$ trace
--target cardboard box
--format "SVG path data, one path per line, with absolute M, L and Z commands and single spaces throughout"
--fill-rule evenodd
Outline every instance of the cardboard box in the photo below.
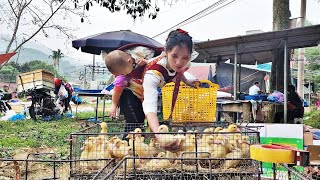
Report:
M 313 144 L 313 134 L 309 132 L 305 132 L 303 135 L 304 142 L 304 146 L 314 145 Z
M 320 146 L 318 145 L 310 145 L 307 147 L 307 151 L 309 151 L 310 155 L 309 153 L 310 161 L 310 165 L 320 165 Z

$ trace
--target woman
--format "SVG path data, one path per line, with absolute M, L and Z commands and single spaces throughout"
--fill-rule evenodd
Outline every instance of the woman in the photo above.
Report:
M 289 85 L 288 88 L 288 108 L 287 117 L 288 123 L 294 123 L 294 118 L 303 118 L 304 112 L 303 100 L 301 98 L 296 91 L 295 86 L 291 85 Z
M 167 82 L 175 81 L 177 85 L 179 85 L 180 79 L 184 82 L 190 86 L 194 86 L 198 81 L 197 79 L 189 80 L 184 77 L 183 73 L 189 68 L 193 46 L 192 38 L 187 32 L 180 29 L 178 29 L 170 32 L 166 40 L 165 51 L 164 55 L 155 58 L 152 62 L 148 63 L 143 79 L 144 100 L 142 106 L 152 132 L 158 133 L 159 121 L 157 115 L 157 101 L 158 94 L 157 87 L 163 87 Z

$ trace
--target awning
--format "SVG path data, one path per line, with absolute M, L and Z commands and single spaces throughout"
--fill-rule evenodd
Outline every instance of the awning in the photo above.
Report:
M 245 64 L 260 64 L 265 63 L 272 62 L 272 51 L 279 48 L 283 48 L 283 40 L 287 40 L 287 48 L 292 49 L 306 47 L 317 46 L 320 42 L 320 25 L 317 25 L 300 28 L 290 29 L 286 30 L 247 35 L 215 40 L 200 42 L 195 44 L 195 50 L 200 54 L 193 62 L 202 62 L 212 63 L 223 62 L 229 59 L 232 63 L 233 61 L 236 49 L 239 56 L 238 63 Z
M 13 56 L 17 53 L 15 52 L 12 53 L 0 54 L 0 65 L 1 65 L 6 62 Z

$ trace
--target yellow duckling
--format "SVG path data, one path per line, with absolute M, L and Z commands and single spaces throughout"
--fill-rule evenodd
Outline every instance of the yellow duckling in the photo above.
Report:
M 181 135 L 177 136 L 170 134 L 159 134 L 158 142 L 162 145 L 164 145 L 176 142 L 177 141 L 182 142 L 180 141 L 185 140 L 185 136 Z M 168 133 L 169 131 L 169 130 L 168 126 L 164 125 L 160 125 L 158 128 L 158 131 L 161 133 Z
M 238 129 L 237 125 L 233 124 L 230 124 L 227 129 L 224 129 L 218 132 L 239 132 Z
M 100 133 L 104 133 L 104 134 L 108 133 L 107 128 L 107 123 L 103 122 L 101 124 L 100 122 L 101 129 Z M 101 136 L 103 143 L 106 143 L 108 140 L 108 135 L 99 135 L 100 138 Z
M 112 151 L 113 154 L 116 158 L 121 159 L 127 155 L 128 151 L 128 145 L 127 141 L 122 140 L 118 139 L 116 140 L 115 141 L 115 146 Z
M 161 169 L 170 168 L 172 165 L 169 160 L 170 159 L 154 159 L 150 160 L 150 161 L 146 163 L 144 167 L 147 169 Z M 166 153 L 164 152 L 160 152 L 157 157 L 158 158 L 166 158 Z

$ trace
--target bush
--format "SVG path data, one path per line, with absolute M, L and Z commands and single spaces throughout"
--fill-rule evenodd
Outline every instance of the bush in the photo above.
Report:
M 317 111 L 313 111 L 307 114 L 309 115 L 305 116 L 304 121 L 305 124 L 310 126 L 314 128 L 320 129 L 320 112 L 319 110 Z

